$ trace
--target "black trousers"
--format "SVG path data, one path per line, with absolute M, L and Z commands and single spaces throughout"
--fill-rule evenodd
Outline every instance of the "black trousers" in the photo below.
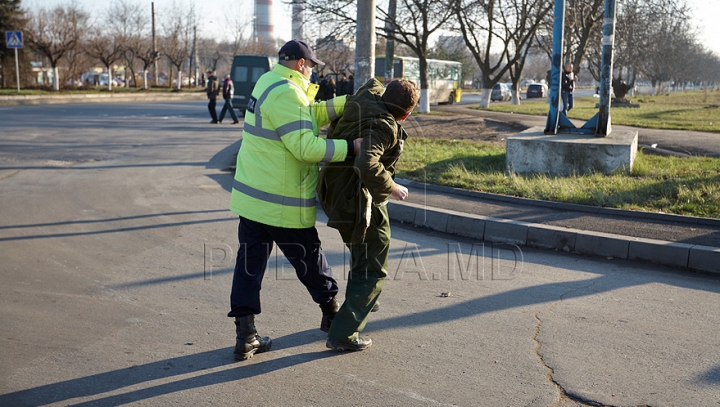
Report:
M 322 250 L 316 228 L 294 229 L 270 226 L 241 217 L 238 232 L 239 247 L 233 279 L 231 295 L 231 310 L 228 317 L 241 317 L 261 313 L 260 294 L 262 280 L 264 276 L 270 253 L 275 243 L 295 269 L 297 277 L 306 287 L 314 302 L 321 304 L 328 302 L 338 293 L 338 287 Z
M 218 120 L 216 109 L 216 99 L 210 99 L 208 105 L 208 109 L 210 113 L 213 122 L 217 122 Z
M 232 100 L 230 99 L 224 99 L 224 103 L 219 119 L 220 123 L 224 119 L 226 112 L 229 112 L 232 118 L 234 123 L 238 122 L 238 119 L 236 115 L 232 106 Z

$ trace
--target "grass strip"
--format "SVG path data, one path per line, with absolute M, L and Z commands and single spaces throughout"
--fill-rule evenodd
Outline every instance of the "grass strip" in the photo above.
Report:
M 397 176 L 417 181 L 466 189 L 541 200 L 644 211 L 670 213 L 691 216 L 720 218 L 720 159 L 704 157 L 664 157 L 638 152 L 632 172 L 628 175 L 619 172 L 611 175 L 597 174 L 556 177 L 542 174 L 522 175 L 505 171 L 505 146 L 462 140 L 412 138 L 407 140 L 403 155 L 398 164 Z
M 632 103 L 639 104 L 639 108 L 611 106 L 611 124 L 647 128 L 700 131 L 720 133 L 720 90 L 698 90 L 696 91 L 671 92 L 654 96 L 644 95 L 630 98 Z M 523 100 L 520 105 L 504 104 L 492 104 L 486 109 L 492 111 L 539 115 L 547 115 L 549 108 L 547 100 L 539 100 L 527 101 Z M 590 120 L 598 111 L 596 105 L 600 100 L 592 97 L 575 98 L 575 105 L 568 115 L 570 119 Z

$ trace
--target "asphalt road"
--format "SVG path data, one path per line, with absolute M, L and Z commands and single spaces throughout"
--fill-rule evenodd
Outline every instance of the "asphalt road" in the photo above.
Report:
M 181 103 L 65 105 L 0 108 L 0 364 L 0 406 L 219 405 L 546 406 L 610 405 L 615 406 L 715 406 L 720 404 L 720 356 L 718 350 L 720 278 L 627 261 L 486 244 L 394 224 L 389 277 L 378 314 L 373 314 L 365 332 L 373 338 L 373 348 L 361 353 L 336 353 L 325 350 L 320 314 L 282 256 L 271 261 L 263 284 L 263 312 L 256 321 L 261 333 L 275 338 L 273 350 L 240 364 L 233 361 L 234 326 L 226 316 L 238 219 L 227 210 L 232 175 L 222 170 L 231 162 L 240 134 L 240 126 L 210 125 L 204 102 Z M 336 232 L 324 226 L 322 214 L 317 225 L 329 260 L 344 290 L 347 256 Z

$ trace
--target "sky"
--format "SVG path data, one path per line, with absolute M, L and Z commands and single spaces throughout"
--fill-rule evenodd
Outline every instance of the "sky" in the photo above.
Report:
M 204 0 L 195 2 L 196 8 L 199 12 L 200 18 L 207 31 L 204 35 L 214 35 L 221 37 L 226 35 L 220 27 L 227 25 L 224 16 L 230 13 L 236 13 L 249 21 L 252 17 L 253 11 L 253 0 Z M 699 31 L 699 40 L 709 49 L 720 55 L 720 25 L 717 21 L 717 17 L 720 13 L 720 0 L 687 0 L 697 21 L 692 25 L 697 27 Z M 273 0 L 275 31 L 277 36 L 283 39 L 290 39 L 291 33 L 291 14 L 290 5 L 283 4 L 289 0 Z M 100 17 L 109 1 L 85 0 L 76 0 L 79 5 L 90 12 L 95 17 Z M 156 13 L 156 17 L 166 9 L 179 6 L 192 4 L 193 0 L 154 0 Z M 70 0 L 23 0 L 23 5 L 27 7 L 40 6 L 52 7 L 58 4 L 67 4 Z M 151 0 L 125 0 L 146 5 L 150 14 Z M 207 4 L 212 4 L 212 11 L 205 8 Z

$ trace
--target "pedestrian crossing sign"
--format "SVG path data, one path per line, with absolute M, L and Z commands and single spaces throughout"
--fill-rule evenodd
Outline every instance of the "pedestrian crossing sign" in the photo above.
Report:
M 23 40 L 21 31 L 6 31 L 6 43 L 8 49 L 14 49 L 23 48 Z

